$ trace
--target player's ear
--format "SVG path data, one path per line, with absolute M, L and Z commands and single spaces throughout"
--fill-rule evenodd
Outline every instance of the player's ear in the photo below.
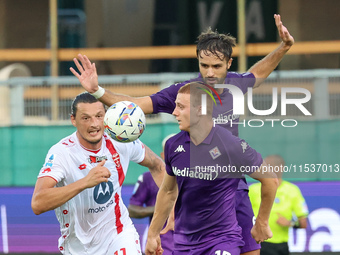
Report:
M 233 60 L 231 57 L 227 62 L 227 70 L 230 68 Z
M 70 116 L 71 121 L 73 126 L 76 127 L 76 122 L 75 117 L 72 113 Z

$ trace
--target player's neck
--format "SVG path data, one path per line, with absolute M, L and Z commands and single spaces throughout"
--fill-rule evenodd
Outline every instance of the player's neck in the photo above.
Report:
M 211 131 L 211 130 L 213 126 L 213 122 L 211 121 L 202 121 L 198 123 L 194 127 L 190 127 L 190 138 L 192 142 L 196 145 L 198 145 L 204 141 Z
M 80 146 L 86 150 L 91 151 L 97 151 L 101 148 L 102 144 L 102 139 L 101 139 L 97 142 L 90 142 L 85 139 L 77 132 L 76 134 L 80 145 L 82 145 Z
M 223 93 L 223 88 L 215 88 L 216 91 L 219 95 Z

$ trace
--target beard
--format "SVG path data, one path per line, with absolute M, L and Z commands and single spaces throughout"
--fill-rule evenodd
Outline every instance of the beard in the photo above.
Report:
M 224 84 L 225 80 L 225 78 L 203 78 L 203 81 L 207 84 L 211 86 L 214 86 L 216 84 Z

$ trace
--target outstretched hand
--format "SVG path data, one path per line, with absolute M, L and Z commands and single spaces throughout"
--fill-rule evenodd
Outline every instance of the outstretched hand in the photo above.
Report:
M 287 46 L 291 46 L 294 44 L 294 40 L 293 36 L 291 36 L 288 30 L 283 24 L 281 20 L 281 16 L 278 14 L 274 14 L 275 23 L 278 30 L 279 35 L 283 43 Z
M 90 93 L 95 93 L 98 89 L 98 78 L 97 71 L 95 65 L 95 63 L 91 63 L 89 59 L 84 55 L 78 54 L 78 58 L 79 59 L 75 58 L 73 60 L 76 66 L 77 66 L 78 72 L 71 67 L 70 70 L 73 74 L 77 77 L 84 89 Z

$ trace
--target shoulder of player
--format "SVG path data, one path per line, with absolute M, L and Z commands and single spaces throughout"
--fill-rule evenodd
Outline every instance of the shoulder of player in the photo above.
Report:
M 242 73 L 234 72 L 230 71 L 229 73 L 228 71 L 226 78 L 243 78 L 241 77 L 248 78 L 255 78 L 254 74 L 250 72 L 246 72 Z
M 229 130 L 218 125 L 214 126 L 215 132 L 214 136 L 217 136 L 220 140 L 226 142 L 223 144 L 225 144 L 227 148 L 231 148 L 232 150 L 232 146 L 229 145 L 232 144 L 240 144 L 243 140 L 236 136 L 232 134 Z
M 166 141 L 165 145 L 168 149 L 178 145 L 178 143 L 179 141 L 182 145 L 184 140 L 185 142 L 186 134 L 188 134 L 184 131 L 182 131 L 180 132 L 175 135 L 171 137 Z
M 183 86 L 189 83 L 194 82 L 202 81 L 202 79 L 199 75 L 198 77 L 192 79 L 177 83 L 170 85 L 176 87 L 178 88 L 176 89 L 178 89 Z
M 297 185 L 287 181 L 283 180 L 282 179 L 281 187 L 284 187 L 284 190 L 286 190 L 288 191 L 289 188 L 290 193 L 293 193 L 300 192 L 300 188 Z
M 64 154 L 67 155 L 69 154 L 68 150 L 76 145 L 75 137 L 72 135 L 76 134 L 74 133 L 70 135 L 66 137 L 65 137 L 62 139 L 57 143 L 53 145 L 50 149 L 50 151 L 57 152 L 60 154 Z

